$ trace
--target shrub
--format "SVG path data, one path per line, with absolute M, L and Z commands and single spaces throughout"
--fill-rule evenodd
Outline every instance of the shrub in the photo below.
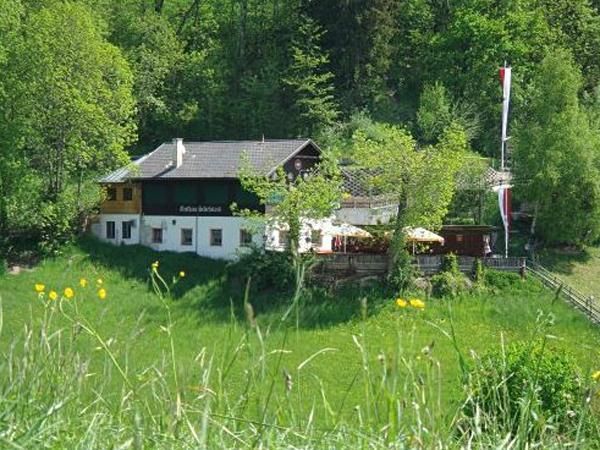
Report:
M 550 423 L 564 431 L 581 419 L 575 412 L 580 410 L 579 404 L 584 396 L 575 364 L 570 357 L 563 352 L 554 351 L 537 343 L 524 342 L 512 345 L 504 352 L 497 350 L 487 354 L 470 374 L 468 386 L 467 416 L 473 418 L 479 410 L 484 424 L 487 420 L 506 432 L 525 433 L 530 439 L 541 431 L 545 425 Z
M 434 296 L 441 297 L 449 296 L 453 297 L 469 289 L 470 283 L 468 279 L 464 276 L 460 270 L 457 257 L 453 254 L 446 255 L 442 263 L 442 272 L 431 277 L 432 293 Z
M 481 261 L 482 260 L 478 258 L 474 261 L 473 265 L 472 274 L 473 281 L 479 285 L 481 285 L 485 284 L 485 269 Z
M 7 265 L 6 260 L 1 257 L 0 258 L 0 276 L 6 274 L 7 270 Z
M 511 287 L 521 282 L 521 278 L 518 274 L 510 272 L 505 272 L 494 270 L 486 270 L 484 273 L 485 284 L 490 287 L 499 289 L 503 290 Z
M 467 290 L 469 286 L 467 279 L 460 271 L 458 274 L 450 272 L 442 272 L 431 277 L 432 294 L 437 297 L 447 297 L 445 296 L 453 297 Z
M 230 280 L 237 279 L 245 283 L 247 279 L 251 277 L 252 289 L 263 290 L 269 288 L 274 288 L 278 290 L 284 290 L 288 289 L 294 285 L 295 275 L 295 271 L 292 256 L 289 252 L 268 252 L 261 249 L 255 248 L 251 252 L 241 256 L 237 261 L 228 264 L 227 269 L 227 275 Z

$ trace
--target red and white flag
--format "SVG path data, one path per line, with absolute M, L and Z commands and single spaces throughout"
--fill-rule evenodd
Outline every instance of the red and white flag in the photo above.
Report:
M 507 185 L 502 185 L 498 187 L 498 198 L 500 211 L 505 233 L 505 256 L 508 257 L 508 241 L 509 233 L 511 222 L 511 186 Z
M 512 74 L 511 67 L 506 67 L 506 66 L 499 69 L 500 82 L 502 86 L 503 90 L 502 120 L 501 143 L 501 167 L 504 171 L 505 164 L 506 142 L 509 139 L 507 135 L 508 117 Z

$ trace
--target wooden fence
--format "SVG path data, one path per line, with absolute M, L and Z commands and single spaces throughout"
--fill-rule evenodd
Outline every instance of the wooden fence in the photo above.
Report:
M 479 258 L 468 256 L 457 256 L 459 268 L 463 273 L 471 273 L 474 267 L 475 262 L 478 258 L 485 267 L 496 270 L 518 272 L 526 265 L 526 258 L 520 257 L 496 258 Z M 443 255 L 417 255 L 414 259 L 414 264 L 420 271 L 426 275 L 430 275 L 440 271 L 443 264 Z
M 386 273 L 388 268 L 388 256 L 384 254 L 369 254 L 336 253 L 332 254 L 319 256 L 319 267 L 317 271 L 323 273 L 327 272 L 340 273 L 349 273 L 369 275 L 382 275 Z
M 321 273 L 331 272 L 332 273 L 348 273 L 370 275 L 382 275 L 387 272 L 389 264 L 389 256 L 384 254 L 340 253 L 325 255 L 319 255 L 319 266 L 317 271 Z M 526 263 L 526 259 L 518 257 L 510 257 L 508 258 L 480 258 L 482 264 L 486 267 L 497 270 L 518 272 Z M 434 274 L 440 271 L 442 267 L 443 259 L 442 255 L 418 255 L 413 259 L 413 263 L 418 270 L 426 275 Z M 457 258 L 460 270 L 465 273 L 472 272 L 477 257 L 461 256 Z
M 528 261 L 528 272 L 537 278 L 547 287 L 557 292 L 570 303 L 585 314 L 593 323 L 600 324 L 600 305 L 594 297 L 583 294 L 567 284 L 542 266 L 534 262 Z

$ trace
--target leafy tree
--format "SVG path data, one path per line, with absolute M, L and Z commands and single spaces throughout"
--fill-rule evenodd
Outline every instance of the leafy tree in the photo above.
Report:
M 31 11 L 26 15 L 21 27 L 23 32 L 9 49 L 5 75 L 5 96 L 2 109 L 6 121 L 3 128 L 3 152 L 13 152 L 11 180 L 16 176 L 38 179 L 41 183 L 31 182 L 29 198 L 17 195 L 14 199 L 25 201 L 30 209 L 41 212 L 57 209 L 49 215 L 58 215 L 72 226 L 78 221 L 89 205 L 85 200 L 88 196 L 84 191 L 90 179 L 129 160 L 124 148 L 134 140 L 135 127 L 133 123 L 134 101 L 132 94 L 132 75 L 120 51 L 104 39 L 103 31 L 86 7 L 69 3 L 51 2 L 50 6 Z M 75 203 L 73 208 L 55 208 L 67 199 Z M 38 222 L 42 225 L 46 219 L 40 218 Z M 17 192 L 13 186 L 9 195 Z M 48 208 L 41 204 L 47 201 Z M 13 205 L 12 210 L 21 210 Z M 49 223 L 59 223 L 49 219 Z
M 582 84 L 582 78 L 569 52 L 565 50 L 556 50 L 549 54 L 543 61 L 534 80 L 535 89 L 526 110 L 527 115 L 518 123 L 514 156 L 515 165 L 516 189 L 519 198 L 535 206 L 535 215 L 532 230 L 549 242 L 582 243 L 592 241 L 600 236 L 600 176 L 597 150 L 600 144 L 598 129 L 590 128 L 590 118 L 579 104 L 578 92 Z
M 415 139 L 404 129 L 392 125 L 380 124 L 378 137 L 368 137 L 362 130 L 357 130 L 352 138 L 353 158 L 359 166 L 372 169 L 375 174 L 370 181 L 373 187 L 394 199 L 399 206 L 394 227 L 393 255 L 392 282 L 399 287 L 404 287 L 410 278 L 409 269 L 410 262 L 407 256 L 403 230 L 404 226 L 421 226 L 435 229 L 440 227 L 450 205 L 456 187 L 456 175 L 461 166 L 468 147 L 467 136 L 460 127 L 454 124 L 447 127 L 437 145 L 418 148 Z
M 320 219 L 329 217 L 338 206 L 341 198 L 341 186 L 338 166 L 332 155 L 325 153 L 323 157 L 321 163 L 314 167 L 306 177 L 298 176 L 290 181 L 282 169 L 270 177 L 257 174 L 247 165 L 241 170 L 240 175 L 241 184 L 244 189 L 257 195 L 261 204 L 268 208 L 268 214 L 260 217 L 272 224 L 286 224 L 289 228 L 290 251 L 293 255 L 297 254 L 302 223 L 306 219 Z M 243 215 L 248 215 L 249 211 L 242 211 Z
M 298 33 L 292 44 L 292 62 L 288 71 L 288 76 L 282 81 L 291 89 L 293 98 L 293 105 L 298 117 L 297 131 L 310 136 L 319 128 L 331 125 L 339 115 L 333 93 L 334 89 L 332 82 L 333 74 L 325 69 L 329 61 L 328 55 L 321 50 L 319 42 L 323 34 L 322 29 L 308 17 L 302 17 Z
M 417 123 L 419 127 L 420 133 L 425 142 L 435 142 L 443 132 L 448 123 L 452 122 L 452 108 L 446 90 L 442 84 L 438 82 L 434 84 L 425 86 L 421 95 L 419 109 L 417 113 Z

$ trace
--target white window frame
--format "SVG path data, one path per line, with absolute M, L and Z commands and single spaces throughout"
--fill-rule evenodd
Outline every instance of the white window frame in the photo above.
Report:
M 219 228 L 211 228 L 209 231 L 209 245 L 212 247 L 222 247 L 223 245 L 223 230 Z M 213 241 L 213 232 L 219 232 L 220 234 L 220 242 L 216 244 L 216 241 Z
M 193 233 L 193 228 L 181 228 L 180 235 L 180 242 L 182 246 L 193 246 L 193 238 L 194 240 Z M 190 240 L 188 241 L 184 240 L 184 233 L 189 231 L 190 235 Z
M 106 228 L 105 233 L 106 239 L 115 239 L 116 237 L 116 225 L 115 221 L 106 221 Z M 112 233 L 109 232 L 112 230 Z
M 163 229 L 161 228 L 153 227 L 152 229 L 152 233 L 151 240 L 153 244 L 162 244 L 164 236 L 163 235 Z M 160 240 L 157 240 L 156 237 L 155 231 L 160 231 Z
M 132 233 L 132 222 L 130 221 L 122 221 L 122 239 L 126 240 L 131 239 Z M 125 233 L 127 229 L 128 233 Z

